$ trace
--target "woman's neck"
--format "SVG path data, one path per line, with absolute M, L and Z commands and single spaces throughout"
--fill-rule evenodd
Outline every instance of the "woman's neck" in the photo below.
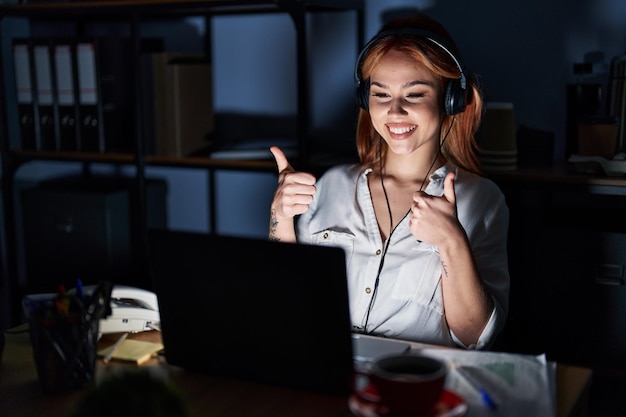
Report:
M 410 155 L 400 155 L 388 154 L 385 161 L 381 174 L 383 178 L 388 179 L 397 183 L 407 185 L 411 184 L 419 186 L 421 184 L 427 182 L 427 179 L 431 174 L 445 163 L 445 159 L 440 155 L 436 153 L 428 155 L 430 157 L 417 157 Z

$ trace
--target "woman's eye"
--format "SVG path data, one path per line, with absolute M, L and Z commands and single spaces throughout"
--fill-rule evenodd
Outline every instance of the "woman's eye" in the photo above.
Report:
M 374 92 L 372 95 L 377 98 L 386 98 L 389 96 L 385 93 L 379 92 Z
M 426 95 L 423 93 L 411 93 L 410 95 L 409 93 L 407 97 L 410 99 L 418 99 L 423 97 Z

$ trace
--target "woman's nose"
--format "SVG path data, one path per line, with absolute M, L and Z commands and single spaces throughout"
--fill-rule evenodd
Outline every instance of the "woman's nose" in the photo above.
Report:
M 402 99 L 395 99 L 390 102 L 390 106 L 388 110 L 388 114 L 407 114 L 407 113 L 404 107 L 404 103 Z

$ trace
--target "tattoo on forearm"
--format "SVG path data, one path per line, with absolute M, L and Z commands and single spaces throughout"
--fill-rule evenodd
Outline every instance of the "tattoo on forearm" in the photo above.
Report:
M 446 264 L 444 261 L 441 261 L 441 264 L 443 272 L 446 277 L 448 277 L 447 265 Z
M 276 234 L 276 228 L 278 224 L 278 219 L 277 221 L 275 209 L 272 209 L 271 212 L 270 221 L 269 240 L 274 241 L 280 241 L 280 239 Z

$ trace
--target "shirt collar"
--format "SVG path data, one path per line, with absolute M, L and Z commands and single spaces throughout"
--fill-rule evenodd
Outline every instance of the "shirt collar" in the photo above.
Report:
M 431 195 L 442 195 L 444 186 L 444 180 L 447 174 L 452 171 L 458 172 L 458 169 L 450 162 L 448 162 L 436 170 L 430 175 L 429 179 L 430 179 L 429 183 L 424 191 Z M 361 176 L 364 178 L 373 171 L 372 168 L 365 168 L 362 172 Z

